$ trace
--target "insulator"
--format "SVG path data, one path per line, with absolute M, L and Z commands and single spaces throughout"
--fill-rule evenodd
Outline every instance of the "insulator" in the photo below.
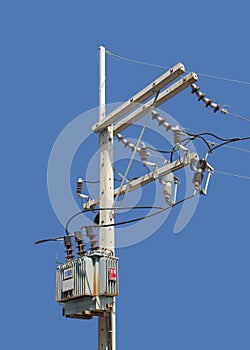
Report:
M 201 185 L 203 180 L 204 174 L 207 164 L 206 160 L 204 159 L 200 159 L 202 160 L 199 160 L 197 165 L 197 169 L 194 175 L 193 180 L 192 182 L 196 189 L 200 188 Z
M 159 118 L 159 113 L 153 110 L 151 112 L 152 118 L 153 120 L 157 118 L 158 116 Z
M 170 174 L 167 174 L 164 181 L 165 182 L 164 185 L 163 195 L 167 203 L 169 203 L 171 202 L 173 186 L 174 182 L 174 176 L 171 172 Z
M 193 183 L 195 187 L 195 188 L 199 188 L 201 185 L 203 180 L 204 174 L 199 172 L 196 172 L 194 175 L 193 179 Z
M 181 142 L 181 131 L 177 125 L 173 130 L 174 140 L 175 145 L 180 144 Z
M 99 241 L 92 239 L 94 240 L 91 240 L 89 241 L 90 245 L 90 249 L 93 251 L 97 250 L 100 248 L 95 244 Z
M 200 86 L 199 88 L 196 84 L 192 84 L 191 86 L 192 90 L 191 92 L 192 94 L 198 92 L 200 90 Z
M 145 162 L 145 160 L 146 162 L 149 155 L 149 152 L 148 154 L 147 149 L 144 143 L 140 144 L 142 145 L 141 150 L 140 148 L 139 154 L 141 158 L 141 161 Z
M 160 114 L 154 111 L 152 111 L 151 114 L 152 114 L 152 118 L 153 120 L 157 120 L 159 125 L 163 124 L 165 121 L 166 120 L 162 117 L 160 117 Z
M 77 187 L 76 192 L 77 194 L 81 194 L 82 192 L 82 187 L 83 181 L 80 177 L 77 182 Z
M 207 107 L 211 105 L 212 101 L 212 99 L 204 98 L 205 107 L 207 108 Z
M 99 249 L 99 247 L 95 244 L 99 242 L 98 241 L 96 238 L 96 235 L 91 227 L 87 227 L 86 229 L 86 233 L 87 237 L 89 237 L 90 241 L 89 239 L 89 244 L 92 246 L 89 248 L 93 251 Z
M 160 118 L 162 119 L 158 121 L 159 126 L 160 125 L 164 125 L 166 121 L 166 119 L 164 118 Z
M 158 117 L 157 120 L 158 120 L 158 124 L 161 125 L 165 123 L 166 119 L 162 117 Z
M 199 91 L 200 89 L 197 85 L 193 84 L 191 85 L 192 89 L 192 92 L 190 93 L 195 93 L 197 95 L 198 99 L 198 101 L 203 100 L 204 104 L 205 102 L 205 107 L 209 107 L 210 106 L 213 110 L 215 114 L 219 109 L 222 113 L 226 114 L 228 112 L 222 108 L 220 108 L 220 105 L 212 102 L 212 99 L 206 98 L 205 99 L 206 94 Z
M 129 141 L 127 139 L 123 139 L 122 141 L 126 148 L 129 144 Z
M 206 95 L 205 93 L 199 92 L 198 95 L 198 101 L 202 100 Z
M 84 255 L 87 252 L 84 249 L 85 245 L 83 241 L 83 236 L 81 232 L 82 231 L 76 231 L 75 233 L 74 231 L 75 240 L 77 244 L 78 254 L 80 256 Z
M 163 125 L 166 129 L 168 131 L 172 128 L 172 124 L 166 122 L 166 119 L 162 117 L 160 117 L 159 113 L 158 113 L 154 111 L 152 111 L 151 114 L 152 114 L 152 118 L 153 120 L 157 120 L 159 126 Z
M 129 143 L 128 146 L 131 150 L 134 150 L 136 146 L 132 143 Z
M 163 124 L 167 131 L 168 131 L 172 128 L 172 124 L 165 122 L 163 123 L 165 124 Z
M 220 111 L 220 105 L 218 104 L 212 103 L 211 106 L 213 109 L 215 114 L 219 109 Z
M 116 136 L 117 136 L 118 140 L 120 140 L 124 139 L 124 136 L 118 133 Z
M 128 147 L 132 150 L 134 150 L 136 146 L 128 140 L 124 138 L 125 137 L 120 134 L 117 134 L 118 140 L 119 141 L 120 141 L 125 145 L 123 146 Z
M 163 125 L 166 129 L 168 131 L 172 128 L 172 124 L 168 123 L 167 123 L 165 118 L 159 117 L 161 118 L 157 118 L 159 126 Z
M 69 236 L 65 236 L 64 239 L 64 243 L 66 250 L 65 249 L 66 255 L 66 259 L 69 260 L 73 259 L 74 257 L 72 253 L 73 252 L 72 245 L 71 237 Z

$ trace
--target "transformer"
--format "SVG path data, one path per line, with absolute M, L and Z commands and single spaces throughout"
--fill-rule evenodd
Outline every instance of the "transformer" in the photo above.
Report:
M 56 274 L 56 301 L 61 305 L 63 310 L 62 312 L 65 317 L 89 319 L 95 316 L 107 315 L 106 314 L 112 307 L 114 297 L 118 295 L 118 258 L 113 256 L 111 252 L 109 251 L 96 250 L 85 255 L 79 256 L 78 259 L 68 261 L 58 266 Z

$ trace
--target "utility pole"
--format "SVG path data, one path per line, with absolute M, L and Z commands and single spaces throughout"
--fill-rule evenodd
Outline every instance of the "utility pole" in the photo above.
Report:
M 98 316 L 98 350 L 116 350 L 116 306 L 115 299 L 118 294 L 118 260 L 115 256 L 115 243 L 114 224 L 115 202 L 118 196 L 128 193 L 158 179 L 164 183 L 163 177 L 165 177 L 164 197 L 169 205 L 164 210 L 176 204 L 176 197 L 177 185 L 174 181 L 174 172 L 186 166 L 192 165 L 199 160 L 198 154 L 189 152 L 181 143 L 181 131 L 178 125 L 173 127 L 153 109 L 161 105 L 198 80 L 197 74 L 191 72 L 184 76 L 185 68 L 182 63 L 178 63 L 106 116 L 105 106 L 105 57 L 107 52 L 104 47 L 100 45 L 99 50 L 99 121 L 93 125 L 92 130 L 99 135 L 100 159 L 100 189 L 99 198 L 91 199 L 82 193 L 82 179 L 78 179 L 76 192 L 79 198 L 88 198 L 87 202 L 82 207 L 86 210 L 93 210 L 98 206 L 98 215 L 94 221 L 99 227 L 99 248 L 96 244 L 96 235 L 90 226 L 80 228 L 86 230 L 86 235 L 89 239 L 90 248 L 88 252 L 83 249 L 85 245 L 82 232 L 77 231 L 70 235 L 66 228 L 67 236 L 63 236 L 67 254 L 66 262 L 57 266 L 56 299 L 62 306 L 64 316 L 69 318 L 84 319 L 90 319 L 94 316 Z M 161 167 L 138 178 L 131 180 L 129 184 L 122 182 L 119 188 L 114 188 L 113 151 L 113 139 L 114 135 L 127 146 L 128 142 L 120 132 L 127 128 L 148 113 L 162 126 L 174 134 L 175 148 L 183 152 L 183 157 L 175 161 L 169 161 Z M 214 169 L 209 168 L 205 160 L 201 160 L 196 172 L 194 182 L 196 190 L 201 192 L 200 186 L 203 178 L 203 174 L 206 167 L 210 172 Z M 133 152 L 139 152 L 142 162 L 146 162 L 147 152 L 144 144 L 144 157 L 140 154 L 139 149 L 140 137 L 135 145 L 133 145 Z M 78 251 L 76 259 L 72 254 L 72 240 L 74 236 Z M 62 237 L 38 241 L 37 244 L 42 242 L 61 239 Z M 208 181 L 211 175 L 209 172 L 207 184 L 202 193 L 206 193 Z M 176 82 L 164 89 L 164 88 L 178 78 Z M 175 184 L 174 195 L 172 197 L 172 188 Z M 70 218 L 69 222 L 79 213 Z
M 146 87 L 115 110 L 106 117 L 105 104 L 105 81 L 106 77 L 105 62 L 106 51 L 105 47 L 101 46 L 99 48 L 99 122 L 93 126 L 93 131 L 99 134 L 100 156 L 100 198 L 89 203 L 86 203 L 86 207 L 94 206 L 99 204 L 100 208 L 113 208 L 115 194 L 121 195 L 126 189 L 126 185 L 121 188 L 114 190 L 113 155 L 113 136 L 117 134 L 147 114 L 151 110 L 152 106 L 157 107 L 177 94 L 193 83 L 198 79 L 195 73 L 190 73 L 162 92 L 159 91 L 186 71 L 183 64 L 179 63 L 165 73 L 151 84 Z M 99 316 L 98 323 L 98 350 L 116 350 L 116 318 L 115 297 L 113 297 L 113 303 L 110 307 L 110 311 L 107 316 Z M 115 243 L 114 226 L 102 227 L 114 223 L 114 210 L 100 210 L 99 214 L 100 236 L 100 247 L 110 249 L 115 257 Z M 168 173 L 173 172 L 197 160 L 198 156 L 194 153 L 189 155 L 189 157 L 173 163 L 158 170 L 158 175 L 150 174 L 136 180 L 134 184 L 130 184 L 129 191 L 133 190 Z M 152 99 L 146 102 L 144 106 L 138 108 L 113 127 L 113 123 L 117 121 L 122 117 L 126 115 L 140 103 L 150 98 L 150 97 L 157 93 L 157 99 Z
M 99 136 L 100 148 L 100 208 L 113 208 L 114 198 L 113 194 L 114 190 L 113 159 L 113 126 L 108 124 L 101 132 Z M 115 299 L 113 297 L 113 305 L 111 305 L 108 316 L 99 316 L 98 323 L 98 350 L 116 350 L 116 322 Z M 106 80 L 105 71 L 105 58 L 106 54 L 104 46 L 100 46 L 99 51 L 99 122 L 103 121 L 105 117 L 105 78 Z M 110 249 L 115 256 L 115 247 L 114 228 L 113 226 L 105 227 L 100 226 L 100 247 Z M 100 225 L 104 225 L 113 224 L 114 220 L 114 210 L 104 210 L 99 212 L 99 221 Z

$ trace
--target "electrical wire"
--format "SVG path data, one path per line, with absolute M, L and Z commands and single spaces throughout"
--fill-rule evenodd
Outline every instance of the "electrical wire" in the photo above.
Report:
M 195 134 L 189 133 L 184 130 L 183 130 L 187 135 L 193 137 L 197 137 L 205 135 L 211 136 L 221 141 L 228 141 L 233 139 L 231 138 L 227 138 L 229 139 L 223 138 L 222 138 L 213 133 L 209 132 L 203 132 Z
M 197 136 L 193 136 L 192 135 L 193 139 L 198 138 L 200 139 L 205 143 L 209 150 L 211 150 L 211 147 L 207 140 L 202 136 L 200 135 L 195 135 Z
M 198 74 L 205 77 L 210 78 L 221 80 L 222 80 L 235 83 L 244 84 L 250 85 L 250 82 L 248 81 L 239 80 L 225 77 L 216 76 L 203 73 L 196 72 L 198 73 L 196 74 Z
M 223 146 L 233 142 L 240 141 L 249 140 L 250 138 L 250 137 L 246 137 L 242 138 L 235 138 L 224 142 L 211 148 L 208 152 L 209 153 L 211 153 L 216 149 Z
M 143 61 L 133 59 L 121 56 L 113 53 L 107 50 L 106 49 L 106 54 L 113 58 L 120 60 L 126 61 L 139 64 L 153 67 L 158 68 L 166 69 L 170 69 L 170 67 L 162 65 L 148 63 Z M 197 74 L 198 74 L 205 77 L 210 78 L 222 80 L 234 83 L 245 84 L 250 85 L 250 82 L 248 81 L 240 80 L 224 77 L 206 74 L 197 72 Z M 187 73 L 189 73 L 188 70 Z
M 136 144 L 131 156 L 129 163 L 126 170 L 120 186 L 116 195 L 114 199 L 114 207 L 119 197 L 121 189 L 125 182 L 129 171 L 135 156 L 140 143 L 147 126 L 148 123 L 150 119 L 150 114 L 149 114 L 142 129 Z M 151 109 L 154 109 L 158 96 L 160 92 L 158 90 L 155 96 L 154 101 L 152 105 Z M 125 197 L 125 195 L 119 205 L 119 206 L 121 205 Z
M 250 120 L 242 116 L 238 113 L 236 111 L 232 106 L 228 105 L 224 105 L 221 107 L 225 108 L 223 107 L 227 107 L 231 108 L 234 113 L 230 113 L 227 109 L 226 112 L 223 114 L 228 114 L 237 118 L 241 120 L 249 123 L 250 121 Z
M 152 147 L 147 146 L 147 149 L 157 152 L 165 154 L 169 154 L 173 152 L 173 150 L 162 150 L 156 149 Z
M 152 217 L 170 209 L 183 202 L 192 198 L 197 194 L 195 193 L 178 201 L 172 205 L 167 207 L 146 206 L 127 207 L 107 208 L 95 208 L 96 211 L 107 210 L 138 209 L 160 209 L 157 212 L 133 219 L 119 222 L 110 224 L 96 225 L 90 225 L 82 226 L 81 229 L 89 227 L 95 228 L 106 227 L 110 227 L 123 225 L 143 220 Z M 68 229 L 69 225 L 74 218 L 88 211 L 93 211 L 89 209 L 87 209 L 79 212 L 78 212 L 71 217 L 66 224 L 65 229 L 67 235 L 71 235 Z
M 239 137 L 235 138 L 223 138 L 213 133 L 209 132 L 204 132 L 196 134 L 194 134 L 184 131 L 186 134 L 192 138 L 199 138 L 203 140 L 206 144 L 209 150 L 208 153 L 211 153 L 216 149 L 220 147 L 225 146 L 230 143 L 235 142 L 241 141 L 248 140 L 250 139 L 250 137 L 246 137 L 240 138 Z M 211 136 L 223 142 L 213 147 L 209 143 L 202 135 L 206 135 Z M 244 150 L 247 151 L 248 153 L 248 150 Z
M 100 180 L 93 181 L 85 180 L 83 178 L 83 181 L 82 179 L 83 183 L 93 184 L 97 184 L 100 183 Z M 135 180 L 139 178 L 137 177 L 133 177 L 126 180 L 130 181 Z M 118 181 L 121 182 L 122 180 L 123 179 L 114 178 L 114 181 Z
M 100 183 L 100 180 L 92 181 L 87 180 L 83 179 L 82 181 L 83 183 L 94 184 Z
M 226 146 L 223 147 L 228 148 L 235 150 L 242 151 L 243 152 L 250 153 L 250 150 L 236 147 L 224 145 Z
M 165 207 L 151 206 L 135 206 L 131 207 L 129 206 L 125 206 L 127 207 L 123 207 L 101 208 L 89 209 L 85 209 L 78 212 L 72 216 L 70 217 L 65 226 L 65 230 L 67 235 L 69 235 L 69 233 L 68 229 L 69 225 L 72 221 L 74 219 L 78 216 L 87 212 L 103 211 L 108 210 L 123 210 L 142 209 L 157 209 L 160 211 L 167 209 Z M 107 227 L 107 226 L 99 225 L 94 225 L 90 226 L 85 226 L 88 227 Z M 109 224 L 108 226 L 112 226 L 116 225 L 118 224 Z
M 185 129 L 181 130 L 187 135 L 190 137 L 183 140 L 181 141 L 183 142 L 188 141 L 188 142 L 197 138 L 201 139 L 206 145 L 208 149 L 208 153 L 211 153 L 216 149 L 223 146 L 225 147 L 229 147 L 230 146 L 225 146 L 230 143 L 239 141 L 248 140 L 250 137 L 238 138 L 223 138 L 211 132 L 206 132 L 196 133 L 196 134 L 188 132 Z M 173 155 L 177 150 L 176 146 L 174 146 L 172 150 L 162 150 L 147 146 L 148 149 L 151 150 L 164 154 L 170 154 L 170 162 L 174 161 L 173 160 Z M 210 136 L 218 140 L 223 141 L 221 144 L 216 145 L 213 147 L 211 147 L 212 142 L 207 141 L 205 137 L 202 136 Z M 246 150 L 244 151 L 246 152 L 250 152 L 250 151 Z M 244 149 L 240 149 L 238 150 L 242 150 Z
M 118 60 L 121 60 L 130 62 L 139 64 L 153 67 L 158 68 L 166 69 L 170 69 L 170 68 L 165 66 L 153 64 L 144 62 L 145 61 L 140 61 L 129 58 L 124 57 L 113 53 L 107 50 L 106 49 L 106 54 Z
M 177 151 L 176 146 L 174 146 L 170 155 L 170 163 L 174 162 L 173 161 L 173 154 Z
M 121 134 L 117 134 L 118 141 L 122 142 L 123 143 L 125 147 L 129 147 L 133 152 L 134 150 L 136 145 L 131 142 L 122 135 Z M 155 154 L 158 153 L 156 152 L 158 151 L 151 147 L 145 146 L 147 150 L 149 149 L 153 151 L 154 154 L 150 153 L 147 152 L 147 157 L 159 158 L 160 159 L 166 161 L 166 160 L 163 156 Z M 141 158 L 141 148 L 138 147 L 137 150 Z
M 235 174 L 227 172 L 216 170 L 214 170 L 214 173 L 218 173 L 220 174 L 227 175 L 240 178 L 248 180 L 250 180 L 250 176 L 247 176 Z
M 95 208 L 95 211 L 108 210 L 116 209 L 120 210 L 124 209 L 158 209 L 158 211 L 144 216 L 133 219 L 115 223 L 111 224 L 97 225 L 90 225 L 82 226 L 81 229 L 90 228 L 88 227 L 96 228 L 105 227 L 118 226 L 135 222 L 143 220 L 152 217 L 170 209 L 183 202 L 192 198 L 197 194 L 193 192 L 193 194 L 181 200 L 180 200 L 172 205 L 167 207 L 147 206 L 124 207 L 112 208 Z M 67 237 L 68 236 L 74 237 L 74 233 L 69 233 L 69 228 L 68 230 L 69 225 L 74 218 L 84 213 L 93 210 L 87 209 L 78 212 L 72 216 L 70 218 L 66 224 L 65 229 Z M 35 242 L 34 244 L 38 244 L 46 242 L 63 240 L 65 236 L 58 236 L 60 237 L 44 239 Z
M 128 220 L 120 222 L 110 224 L 106 224 L 98 225 L 99 228 L 100 227 L 111 227 L 123 225 L 139 221 L 146 219 L 159 214 L 173 207 L 166 207 L 164 208 L 163 208 L 154 213 L 149 214 L 144 216 L 133 219 Z M 84 226 L 81 228 L 90 227 L 97 227 L 98 226 L 93 225 L 89 226 Z
M 34 242 L 34 244 L 39 244 L 47 242 L 58 241 L 63 240 L 64 236 L 59 236 L 61 237 L 51 238 L 39 240 Z
M 202 99 L 206 103 L 206 107 L 210 106 L 209 105 L 213 107 L 215 113 L 218 109 L 219 110 L 224 114 L 230 115 L 237 118 L 242 121 L 249 123 L 250 123 L 250 119 L 248 119 L 242 116 L 238 113 L 229 105 L 225 105 L 221 107 L 220 106 L 219 104 L 214 104 L 211 99 L 206 99 L 203 98 L 207 94 L 201 94 L 201 96 L 197 99 L 200 100 L 202 95 Z M 169 67 L 165 66 L 148 63 L 147 63 L 143 61 L 136 60 L 118 55 L 106 50 L 106 54 L 116 59 L 135 63 L 153 67 L 160 68 L 170 69 Z M 250 85 L 250 82 L 241 80 L 234 79 L 223 77 L 206 74 L 197 72 L 199 75 L 210 78 L 218 79 L 230 82 L 237 83 L 246 84 Z M 223 108 L 226 107 L 226 106 L 230 108 L 234 111 L 234 113 L 230 113 L 227 109 Z M 197 87 L 198 89 L 199 91 L 199 87 Z M 195 92 L 195 90 L 192 91 Z
M 158 151 L 153 149 L 152 147 L 151 150 L 152 152 L 153 150 L 153 154 L 151 153 L 149 153 L 149 157 L 156 158 L 163 160 L 165 162 L 166 160 L 167 159 L 162 156 L 157 154 L 158 153 L 156 152 L 161 153 L 159 152 Z M 148 145 L 146 148 L 149 149 Z
M 197 138 L 201 139 L 206 145 L 209 151 L 207 152 L 210 153 L 217 148 L 231 142 L 237 141 L 245 139 L 246 138 L 228 138 L 230 139 L 223 138 L 213 133 L 209 132 L 203 132 L 194 134 L 186 131 L 185 129 L 180 130 L 187 135 L 190 136 L 190 140 L 193 140 Z M 211 136 L 221 141 L 225 141 L 223 143 L 212 148 L 208 141 L 202 136 L 208 136 L 206 135 Z M 173 158 L 173 153 L 178 150 L 177 149 L 175 146 L 172 150 L 173 151 L 166 151 L 158 150 L 158 152 L 165 153 L 169 153 L 171 154 L 170 158 L 170 162 L 172 162 Z M 183 139 L 182 142 L 187 140 L 188 139 Z
M 145 124 L 142 129 L 136 144 L 135 147 L 135 148 L 132 154 L 128 165 L 121 183 L 121 185 L 117 194 L 114 200 L 114 205 L 115 205 L 120 194 L 121 189 L 125 182 L 129 171 L 135 156 L 137 151 L 137 149 L 144 133 L 147 125 L 149 121 L 149 115 L 148 118 L 146 120 Z

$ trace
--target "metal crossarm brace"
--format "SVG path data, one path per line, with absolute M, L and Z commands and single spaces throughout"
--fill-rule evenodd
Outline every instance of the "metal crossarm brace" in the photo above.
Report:
M 113 111 L 102 120 L 97 123 L 93 126 L 93 132 L 99 133 L 105 129 L 108 126 L 114 123 L 133 109 L 137 107 L 137 104 L 141 103 L 145 101 L 164 87 L 176 79 L 185 72 L 185 66 L 181 63 L 177 63 L 177 64 L 155 80 L 155 81 L 150 84 Z
M 177 160 L 158 169 L 157 168 L 157 172 L 151 172 L 137 179 L 130 181 L 129 184 L 123 185 L 121 189 L 119 187 L 114 190 L 114 198 L 118 193 L 122 195 L 126 193 L 137 189 L 145 185 L 170 173 L 178 170 L 197 161 L 199 158 L 197 153 L 190 153 L 185 156 L 179 160 Z M 94 208 L 95 206 L 99 205 L 99 198 L 91 200 L 84 204 L 83 208 L 86 209 Z
M 113 134 L 115 135 L 119 133 L 128 127 L 147 114 L 153 106 L 156 108 L 173 97 L 177 94 L 185 89 L 198 80 L 196 73 L 191 72 L 181 79 L 172 85 L 164 91 L 160 93 L 156 101 L 154 98 L 149 101 L 126 117 L 121 121 L 114 125 Z

